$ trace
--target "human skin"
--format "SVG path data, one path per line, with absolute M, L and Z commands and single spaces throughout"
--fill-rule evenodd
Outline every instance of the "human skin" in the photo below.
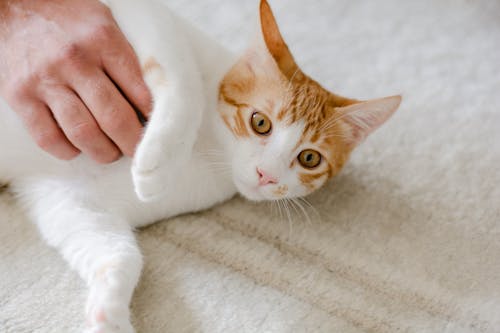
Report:
M 111 163 L 122 155 L 133 156 L 135 148 L 141 137 L 142 127 L 137 111 L 147 118 L 150 112 L 151 96 L 144 82 L 136 55 L 117 25 L 107 7 L 96 0 L 0 0 L 0 95 L 19 116 L 37 144 L 45 151 L 60 159 L 69 160 L 83 153 L 100 163 Z

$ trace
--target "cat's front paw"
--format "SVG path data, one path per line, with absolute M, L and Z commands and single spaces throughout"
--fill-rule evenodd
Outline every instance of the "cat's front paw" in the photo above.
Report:
M 184 143 L 172 139 L 170 143 L 162 145 L 144 140 L 140 145 L 135 155 L 132 167 L 132 174 L 135 191 L 140 200 L 147 202 L 161 199 L 164 195 L 166 191 L 175 179 L 175 175 L 188 163 L 191 155 L 191 147 L 187 147 Z
M 159 169 L 152 171 L 145 171 L 138 167 L 132 167 L 132 176 L 134 185 L 134 189 L 137 196 L 141 201 L 146 202 L 156 201 L 163 197 L 165 192 L 168 181 L 166 176 Z

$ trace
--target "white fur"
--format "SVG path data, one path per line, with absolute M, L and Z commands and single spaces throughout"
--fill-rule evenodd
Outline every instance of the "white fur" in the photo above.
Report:
M 142 268 L 141 256 L 133 234 L 133 228 L 146 225 L 179 214 L 201 210 L 228 199 L 238 191 L 251 200 L 267 200 L 298 197 L 308 194 L 311 190 L 301 183 L 298 172 L 306 172 L 294 161 L 302 149 L 309 149 L 308 143 L 297 146 L 304 129 L 304 123 L 284 124 L 273 118 L 273 133 L 265 139 L 257 135 L 239 139 L 227 128 L 218 111 L 219 84 L 236 59 L 231 53 L 154 1 L 111 0 L 103 2 L 109 6 L 116 20 L 134 48 L 142 65 L 154 60 L 155 67 L 145 73 L 145 79 L 153 95 L 153 113 L 133 160 L 125 158 L 109 166 L 97 165 L 83 155 L 70 162 L 59 161 L 40 150 L 11 110 L 0 99 L 0 145 L 0 180 L 9 182 L 48 243 L 59 250 L 64 257 L 88 284 L 90 291 L 86 309 L 89 332 L 131 332 L 128 305 Z M 260 52 L 257 60 L 269 65 L 275 62 L 265 47 L 254 45 L 254 52 Z M 278 179 L 276 183 L 259 186 L 258 168 Z M 247 119 L 251 118 L 254 109 L 242 110 Z M 327 178 L 323 177 L 315 184 L 318 188 Z M 275 101 L 277 106 L 287 104 L 283 101 Z M 361 116 L 355 119 L 359 123 L 365 120 Z
M 162 5 L 153 1 L 111 0 L 103 2 L 110 7 L 115 18 L 135 50 L 142 65 L 152 58 L 160 65 L 144 77 L 153 95 L 154 109 L 148 125 L 133 161 L 126 157 L 109 166 L 97 165 L 83 155 L 70 162 L 59 161 L 38 148 L 13 112 L 0 99 L 0 145 L 0 180 L 9 183 L 48 243 L 56 248 L 87 283 L 90 291 L 86 307 L 88 332 L 132 332 L 128 306 L 142 267 L 141 255 L 133 234 L 133 229 L 175 215 L 204 209 L 230 198 L 239 190 L 247 197 L 257 200 L 281 198 L 272 191 L 283 185 L 287 185 L 287 195 L 301 195 L 305 193 L 295 173 L 287 168 L 298 152 L 293 150 L 303 128 L 301 124 L 289 127 L 276 125 L 276 131 L 265 148 L 257 137 L 238 141 L 225 125 L 217 111 L 219 83 L 235 60 L 234 56 L 215 42 L 177 17 Z M 280 177 L 280 183 L 258 188 L 258 165 Z
M 225 154 L 207 155 L 208 151 L 223 151 L 233 140 L 216 113 L 218 83 L 235 58 L 216 43 L 185 23 L 160 4 L 150 1 L 116 0 L 106 2 L 120 26 L 133 46 L 142 64 L 151 56 L 160 64 L 169 84 L 158 84 L 154 77 L 145 78 L 154 98 L 154 109 L 150 123 L 138 148 L 134 161 L 124 158 L 109 166 L 98 165 L 81 156 L 70 162 L 59 161 L 40 150 L 34 143 L 13 112 L 0 99 L 0 145 L 0 180 L 8 183 L 23 203 L 48 243 L 56 248 L 88 284 L 90 292 L 86 308 L 89 332 L 131 332 L 128 305 L 142 268 L 141 255 L 133 235 L 133 228 L 149 224 L 163 218 L 207 208 L 234 195 L 237 191 L 229 175 L 218 172 L 211 167 L 213 163 L 225 163 Z

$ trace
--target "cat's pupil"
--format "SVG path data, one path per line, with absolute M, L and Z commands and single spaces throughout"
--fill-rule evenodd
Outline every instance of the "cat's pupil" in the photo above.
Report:
M 311 162 L 313 158 L 312 154 L 308 154 L 306 158 L 307 162 Z
M 263 119 L 259 121 L 258 126 L 260 127 L 264 126 L 265 120 Z

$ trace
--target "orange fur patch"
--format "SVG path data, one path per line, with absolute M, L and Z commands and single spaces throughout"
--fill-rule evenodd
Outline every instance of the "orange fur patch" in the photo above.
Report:
M 240 110 L 235 114 L 234 118 L 235 124 L 234 130 L 235 134 L 239 137 L 248 137 L 249 133 L 246 122 L 244 118 L 243 112 Z
M 286 196 L 287 193 L 288 195 L 288 186 L 286 185 L 282 185 L 272 192 L 278 197 L 282 197 Z
M 226 93 L 226 89 L 223 84 L 220 89 L 220 99 L 222 100 L 233 109 L 231 113 L 223 113 L 222 117 L 226 125 L 233 133 L 237 137 L 244 138 L 250 136 L 250 134 L 247 126 L 247 122 L 244 115 L 243 108 L 245 105 L 237 102 Z M 239 86 L 235 89 L 241 89 Z
M 299 178 L 302 184 L 308 188 L 309 190 L 313 190 L 317 187 L 314 183 L 314 182 L 328 175 L 330 171 L 325 171 L 323 172 L 311 174 L 305 173 L 301 173 L 299 174 Z
M 163 68 L 154 57 L 151 57 L 147 59 L 147 61 L 143 64 L 142 68 L 143 74 L 146 77 L 152 77 L 154 82 L 161 85 L 166 84 L 167 82 L 164 70 Z

